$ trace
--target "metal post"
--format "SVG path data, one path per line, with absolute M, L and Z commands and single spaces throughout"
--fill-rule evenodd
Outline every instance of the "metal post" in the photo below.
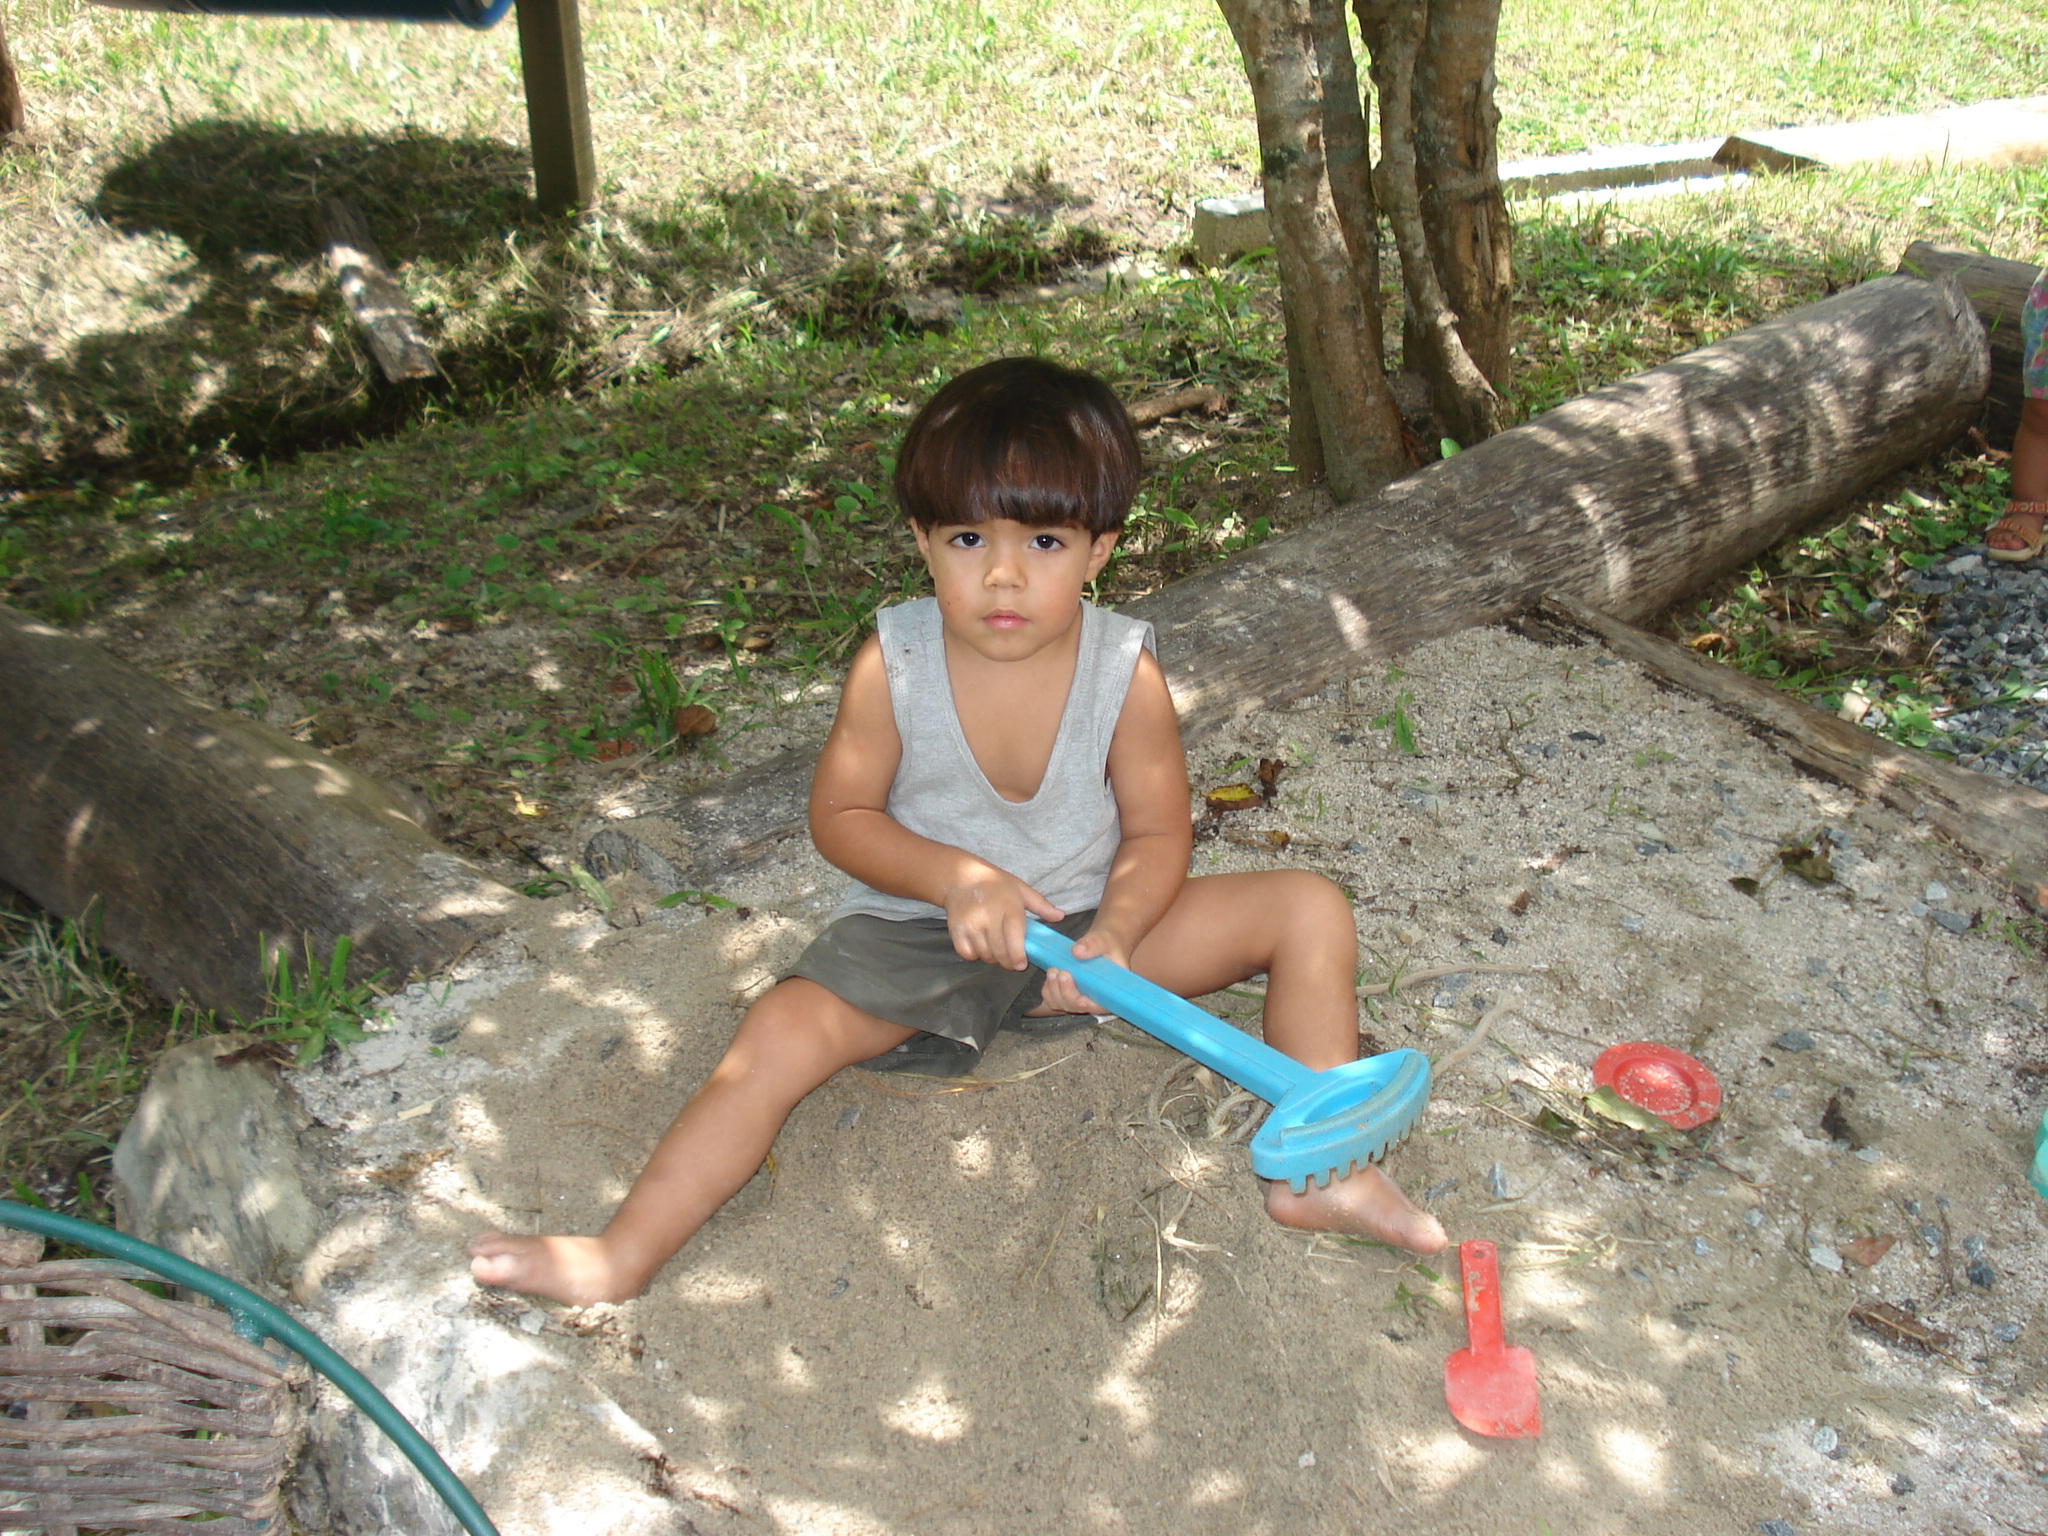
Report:
M 516 0 L 517 22 L 537 200 L 546 212 L 571 212 L 591 206 L 595 196 L 594 156 L 590 132 L 577 0 Z

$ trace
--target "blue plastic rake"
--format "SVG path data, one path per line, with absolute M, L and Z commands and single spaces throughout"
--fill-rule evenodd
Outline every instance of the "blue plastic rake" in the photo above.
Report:
M 1429 1060 L 1417 1051 L 1403 1048 L 1317 1072 L 1121 966 L 1102 958 L 1075 959 L 1069 939 L 1027 916 L 1025 946 L 1028 958 L 1039 967 L 1069 971 L 1086 995 L 1134 1025 L 1269 1102 L 1274 1107 L 1251 1143 L 1252 1166 L 1258 1176 L 1287 1182 L 1297 1194 L 1305 1192 L 1311 1179 L 1321 1186 L 1380 1159 L 1409 1133 L 1427 1103 L 1430 1078 Z

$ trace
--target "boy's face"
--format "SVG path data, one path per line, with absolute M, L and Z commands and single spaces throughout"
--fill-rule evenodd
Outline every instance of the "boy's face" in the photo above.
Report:
M 919 550 L 929 568 L 946 633 L 992 661 L 1026 660 L 1065 636 L 1078 620 L 1083 589 L 1107 563 L 1118 538 L 1115 532 L 1093 537 L 1080 527 L 1035 527 L 1002 518 L 978 523 L 941 525 L 928 531 L 913 524 Z

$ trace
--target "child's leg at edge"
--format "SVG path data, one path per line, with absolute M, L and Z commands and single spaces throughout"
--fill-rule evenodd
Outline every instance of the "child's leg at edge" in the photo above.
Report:
M 748 1010 L 724 1056 L 668 1129 L 603 1233 L 596 1238 L 482 1233 L 468 1246 L 475 1280 L 577 1305 L 624 1300 L 637 1294 L 718 1208 L 754 1175 L 794 1106 L 843 1067 L 871 1058 L 906 1040 L 915 1032 L 861 1011 L 812 981 L 796 977 L 777 984 Z
M 1316 1071 L 1353 1061 L 1357 1057 L 1356 930 L 1349 902 L 1332 882 L 1304 870 L 1191 877 L 1172 907 L 1132 954 L 1133 969 L 1179 995 L 1200 996 L 1264 971 L 1269 979 L 1263 1026 L 1266 1042 Z M 1284 1182 L 1267 1185 L 1267 1212 L 1284 1225 L 1362 1235 L 1423 1254 L 1443 1248 L 1447 1239 L 1437 1219 L 1417 1207 L 1375 1166 L 1296 1195 Z

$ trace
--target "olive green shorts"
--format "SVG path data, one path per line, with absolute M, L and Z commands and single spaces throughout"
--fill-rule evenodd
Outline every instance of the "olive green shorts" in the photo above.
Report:
M 802 953 L 784 976 L 809 979 L 864 1012 L 919 1032 L 901 1046 L 863 1065 L 875 1070 L 908 1070 L 941 1075 L 960 1075 L 972 1070 L 996 1033 L 1007 1028 L 1041 1034 L 1062 1032 L 1089 1021 L 1090 1015 L 1056 1016 L 1026 1021 L 1022 1017 L 1040 1004 L 1045 972 L 1037 966 L 1014 972 L 983 962 L 962 960 L 955 951 L 944 918 L 889 919 L 854 913 L 833 922 Z M 1070 915 L 1052 926 L 1071 939 L 1086 933 L 1095 916 L 1093 909 Z

